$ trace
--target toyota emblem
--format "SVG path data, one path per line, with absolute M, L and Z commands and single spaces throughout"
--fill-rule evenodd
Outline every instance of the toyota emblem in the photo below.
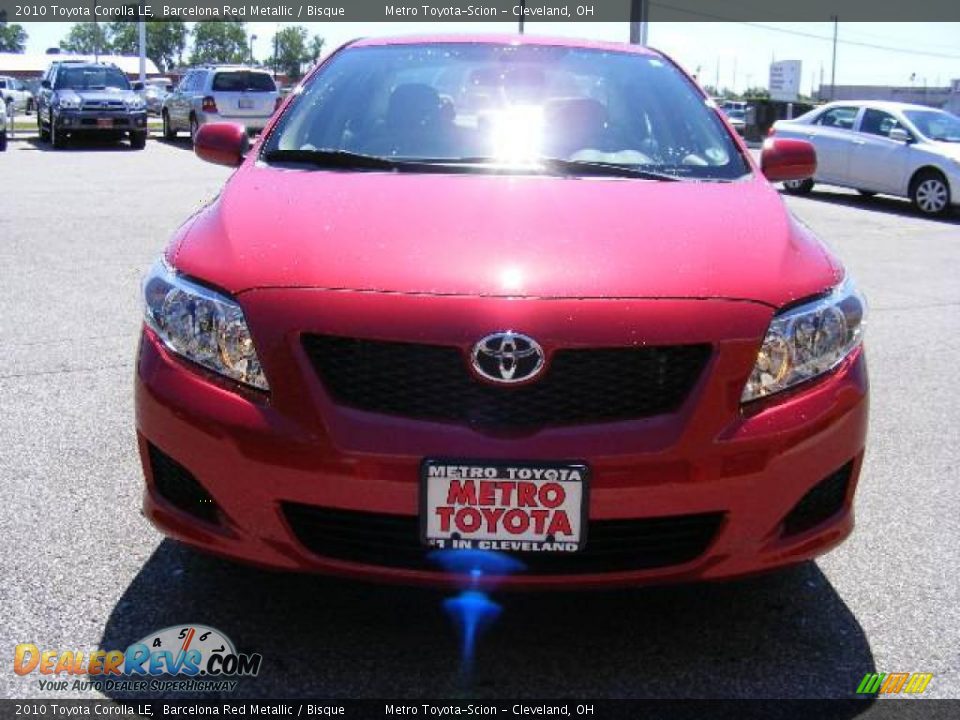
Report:
M 528 336 L 510 331 L 504 331 L 488 335 L 475 344 L 472 353 L 472 363 L 474 370 L 482 377 L 497 384 L 512 384 L 531 380 L 541 372 L 545 361 L 544 353 L 540 345 Z

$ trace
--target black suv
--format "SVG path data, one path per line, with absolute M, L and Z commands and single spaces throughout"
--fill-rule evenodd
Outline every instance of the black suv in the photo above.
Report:
M 53 63 L 44 76 L 37 101 L 38 114 L 37 119 L 41 140 L 49 140 L 55 149 L 64 147 L 69 135 L 76 133 L 95 133 L 118 138 L 127 133 L 134 149 L 144 149 L 147 136 L 147 115 L 144 101 L 132 88 L 126 76 L 116 65 L 99 63 L 59 61 Z

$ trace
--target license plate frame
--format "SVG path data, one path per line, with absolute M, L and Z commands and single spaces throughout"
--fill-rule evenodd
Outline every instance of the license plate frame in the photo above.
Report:
M 437 549 L 475 549 L 508 552 L 541 552 L 551 554 L 581 552 L 587 544 L 588 533 L 590 467 L 582 461 L 522 461 L 471 459 L 425 458 L 420 465 L 419 489 L 420 493 L 419 510 L 420 539 L 423 545 Z M 543 485 L 554 482 L 564 489 L 564 500 L 551 510 L 563 510 L 576 539 L 548 539 L 549 532 L 536 533 L 531 526 L 530 532 L 512 533 L 501 527 L 492 533 L 483 525 L 488 519 L 483 510 L 504 509 L 501 519 L 513 510 L 521 510 L 532 527 L 538 522 L 532 514 L 533 510 L 545 510 L 544 506 L 519 506 L 519 482 L 536 485 L 538 500 Z M 479 531 L 470 533 L 470 537 L 453 538 L 457 512 L 471 504 L 454 504 L 450 516 L 450 529 L 445 533 L 439 530 L 440 518 L 436 508 L 452 506 L 436 502 L 446 491 L 448 500 L 453 480 L 471 482 L 478 501 L 475 506 L 480 512 L 483 520 Z M 500 503 L 480 505 L 481 481 L 513 484 L 513 503 L 503 504 L 504 490 L 499 492 Z M 554 525 L 555 512 L 550 512 L 543 520 L 543 530 L 563 526 L 562 518 L 557 517 Z M 482 477 L 463 477 L 451 475 L 450 468 L 457 468 Z M 545 499 L 557 496 L 548 491 Z M 431 472 L 431 468 L 442 468 Z
M 105 117 L 98 117 L 96 120 L 96 126 L 99 128 L 114 128 L 114 122 L 113 118 Z
M 239 110 L 250 110 L 254 109 L 255 105 L 255 101 L 251 98 L 242 98 L 244 97 L 238 99 L 237 104 Z

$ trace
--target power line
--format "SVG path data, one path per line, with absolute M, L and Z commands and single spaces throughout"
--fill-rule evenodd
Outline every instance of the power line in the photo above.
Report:
M 651 5 L 681 13 L 707 18 L 713 20 L 722 21 L 774 32 L 833 43 L 833 37 L 797 30 L 788 29 L 754 22 L 735 20 L 728 17 L 668 5 L 660 3 L 651 3 Z M 919 56 L 933 57 L 941 59 L 960 60 L 960 55 L 954 55 L 929 51 L 910 49 L 852 40 L 838 39 L 839 44 Z

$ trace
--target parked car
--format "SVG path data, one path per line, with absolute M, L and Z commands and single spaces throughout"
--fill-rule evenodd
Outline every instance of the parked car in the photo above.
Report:
M 817 173 L 813 178 L 785 183 L 785 189 L 792 193 L 809 193 L 816 182 L 853 188 L 868 196 L 880 193 L 909 198 L 920 212 L 929 215 L 945 214 L 960 204 L 960 118 L 944 111 L 924 106 L 890 102 L 861 101 L 839 101 L 822 106 L 794 120 L 782 120 L 775 123 L 770 134 L 775 137 L 807 139 L 816 146 L 818 157 Z
M 24 82 L 16 78 L 9 76 L 0 76 L 0 96 L 7 105 L 12 104 L 13 108 L 16 112 L 23 112 L 27 114 L 33 111 L 34 105 L 34 97 Z
M 54 62 L 41 82 L 41 92 L 38 104 L 38 129 L 41 140 L 48 140 L 54 148 L 64 148 L 70 135 L 89 133 L 119 138 L 124 135 L 129 137 L 131 147 L 138 149 L 145 147 L 147 136 L 146 113 L 144 101 L 131 88 L 129 80 L 119 68 L 112 64 L 79 62 Z
M 6 111 L 4 113 L 5 107 L 0 106 L 0 151 L 6 151 L 8 140 L 8 116 Z
M 723 110 L 730 124 L 738 134 L 742 136 L 745 135 L 746 127 L 746 108 L 730 107 Z
M 276 86 L 270 73 L 264 70 L 245 66 L 208 66 L 191 69 L 183 77 L 180 83 L 164 100 L 162 108 L 163 132 L 165 138 L 172 141 L 180 131 L 187 131 L 193 139 L 198 128 L 208 123 L 226 120 L 242 124 L 249 133 L 261 131 L 281 101 Z
M 498 582 L 510 587 L 550 588 L 726 578 L 804 561 L 837 546 L 852 529 L 852 504 L 865 448 L 868 386 L 862 340 L 865 306 L 849 272 L 789 211 L 771 182 L 809 177 L 817 162 L 809 142 L 774 138 L 757 164 L 691 78 L 664 54 L 637 46 L 516 35 L 356 40 L 329 56 L 273 118 L 253 151 L 243 125 L 221 121 L 198 128 L 194 148 L 199 157 L 236 168 L 217 197 L 182 226 L 143 282 L 145 319 L 136 367 L 136 429 L 146 482 L 145 515 L 167 535 L 215 553 L 263 565 L 390 581 L 447 585 Z
M 165 77 L 158 78 L 148 78 L 143 83 L 136 81 L 132 84 L 133 88 L 144 100 L 148 113 L 159 116 L 162 111 L 163 102 L 167 95 L 173 90 L 174 86 L 171 80 Z

